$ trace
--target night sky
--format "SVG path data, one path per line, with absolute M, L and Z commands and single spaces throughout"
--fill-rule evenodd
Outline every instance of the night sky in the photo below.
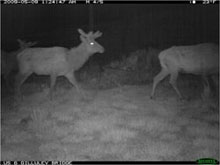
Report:
M 66 4 L 62 5 L 44 5 L 40 4 L 36 5 L 1 5 L 1 29 L 2 49 L 10 51 L 19 48 L 16 39 L 20 38 L 27 41 L 38 41 L 38 46 L 48 47 L 53 46 L 73 47 L 79 45 L 79 35 L 76 29 L 81 28 L 87 32 L 91 30 L 100 30 L 103 34 L 99 41 L 106 49 L 106 53 L 126 52 L 150 46 L 167 47 L 174 45 L 181 45 L 194 44 L 202 42 L 218 42 L 219 34 L 219 5 L 210 5 L 174 4 L 125 4 L 114 4 L 92 5 L 80 4 L 70 5 Z

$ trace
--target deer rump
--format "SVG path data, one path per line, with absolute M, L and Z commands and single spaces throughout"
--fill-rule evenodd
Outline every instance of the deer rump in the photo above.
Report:
M 69 65 L 67 57 L 67 53 L 69 49 L 62 47 L 53 47 L 51 48 L 30 48 L 26 49 L 17 56 L 18 61 L 21 75 L 22 74 L 33 73 L 35 73 L 39 75 L 49 75 L 53 73 L 57 75 L 58 76 L 64 75 L 69 72 L 70 72 L 71 69 Z
M 213 74 L 218 73 L 219 64 L 218 45 L 210 43 L 203 43 L 205 44 L 200 44 L 193 46 L 175 46 L 161 52 L 159 56 L 161 67 L 168 69 L 171 73 L 177 71 L 177 72 L 186 73 L 191 73 L 197 75 L 209 75 Z

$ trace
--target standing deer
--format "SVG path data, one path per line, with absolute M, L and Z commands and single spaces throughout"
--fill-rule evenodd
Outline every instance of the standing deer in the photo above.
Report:
M 75 86 L 78 92 L 84 96 L 77 84 L 75 79 L 74 72 L 80 68 L 87 61 L 89 57 L 96 53 L 104 53 L 104 48 L 94 40 L 102 35 L 102 33 L 98 31 L 96 33 L 90 32 L 87 34 L 80 29 L 78 29 L 80 36 L 81 43 L 76 47 L 69 49 L 62 47 L 38 48 L 30 48 L 26 49 L 20 53 L 19 53 L 17 57 L 19 66 L 19 72 L 16 78 L 17 86 L 16 84 L 18 94 L 20 94 L 20 88 L 24 81 L 33 73 L 40 75 L 50 75 L 50 92 L 49 90 L 50 99 L 52 99 L 53 94 L 52 92 L 56 82 L 56 78 L 59 76 L 65 76 L 73 86 Z
M 159 55 L 159 59 L 161 67 L 162 68 L 159 74 L 155 76 L 153 82 L 153 86 L 151 94 L 151 98 L 153 98 L 156 86 L 162 80 L 167 76 L 170 75 L 170 83 L 178 95 L 181 100 L 183 98 L 177 87 L 176 83 L 177 79 L 179 73 L 190 73 L 196 75 L 202 75 L 203 78 L 205 83 L 207 84 L 209 83 L 207 77 L 209 75 L 215 74 L 219 72 L 219 50 L 218 45 L 210 43 L 203 43 L 201 44 L 189 46 L 174 46 L 161 52 Z
M 17 58 L 16 57 L 18 53 L 19 53 L 25 49 L 29 47 L 33 46 L 38 42 L 26 42 L 19 39 L 17 39 L 17 40 L 19 44 L 19 49 L 15 51 L 11 52 L 6 52 L 2 50 L 1 51 L 1 75 L 3 75 L 3 77 L 6 83 L 7 87 L 9 87 L 9 77 L 13 70 L 14 71 L 18 69 L 17 60 Z

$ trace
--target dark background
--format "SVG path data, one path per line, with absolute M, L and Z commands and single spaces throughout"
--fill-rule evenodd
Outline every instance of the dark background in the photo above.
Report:
M 38 46 L 43 46 L 47 47 L 56 46 L 73 47 L 79 45 L 79 35 L 76 29 L 81 28 L 87 32 L 91 30 L 99 30 L 103 32 L 103 36 L 97 40 L 100 44 L 104 46 L 106 50 L 103 57 L 107 60 L 119 57 L 123 54 L 140 49 L 146 48 L 150 46 L 158 47 L 163 49 L 173 45 L 186 45 L 204 42 L 214 42 L 218 43 L 219 35 L 219 4 L 213 4 L 206 5 L 198 4 L 195 5 L 191 4 L 101 4 L 97 5 L 75 4 L 44 5 L 40 4 L 36 5 L 23 5 L 1 5 L 1 41 L 2 49 L 9 51 L 18 49 L 18 44 L 16 40 L 19 38 L 28 41 L 38 41 Z

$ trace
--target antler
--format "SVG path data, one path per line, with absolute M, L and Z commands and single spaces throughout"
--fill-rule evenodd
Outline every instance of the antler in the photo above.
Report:
M 20 39 L 17 39 L 18 43 L 19 41 L 20 48 L 25 48 L 30 47 L 37 44 L 36 40 L 35 42 L 26 42 Z
M 103 35 L 102 34 L 100 31 L 98 31 L 93 34 L 93 38 L 95 39 Z
M 26 46 L 29 47 L 36 45 L 38 42 L 36 41 L 34 42 L 30 42 L 26 43 Z
M 94 39 L 95 39 L 101 36 L 103 34 L 99 31 L 96 32 L 94 33 L 90 31 L 87 35 L 82 29 L 78 29 L 78 31 L 82 36 L 86 37 L 90 37 Z
M 82 29 L 78 29 L 78 31 L 82 36 L 87 37 L 88 36 Z
M 93 37 L 93 32 L 91 31 L 86 35 L 89 37 Z

